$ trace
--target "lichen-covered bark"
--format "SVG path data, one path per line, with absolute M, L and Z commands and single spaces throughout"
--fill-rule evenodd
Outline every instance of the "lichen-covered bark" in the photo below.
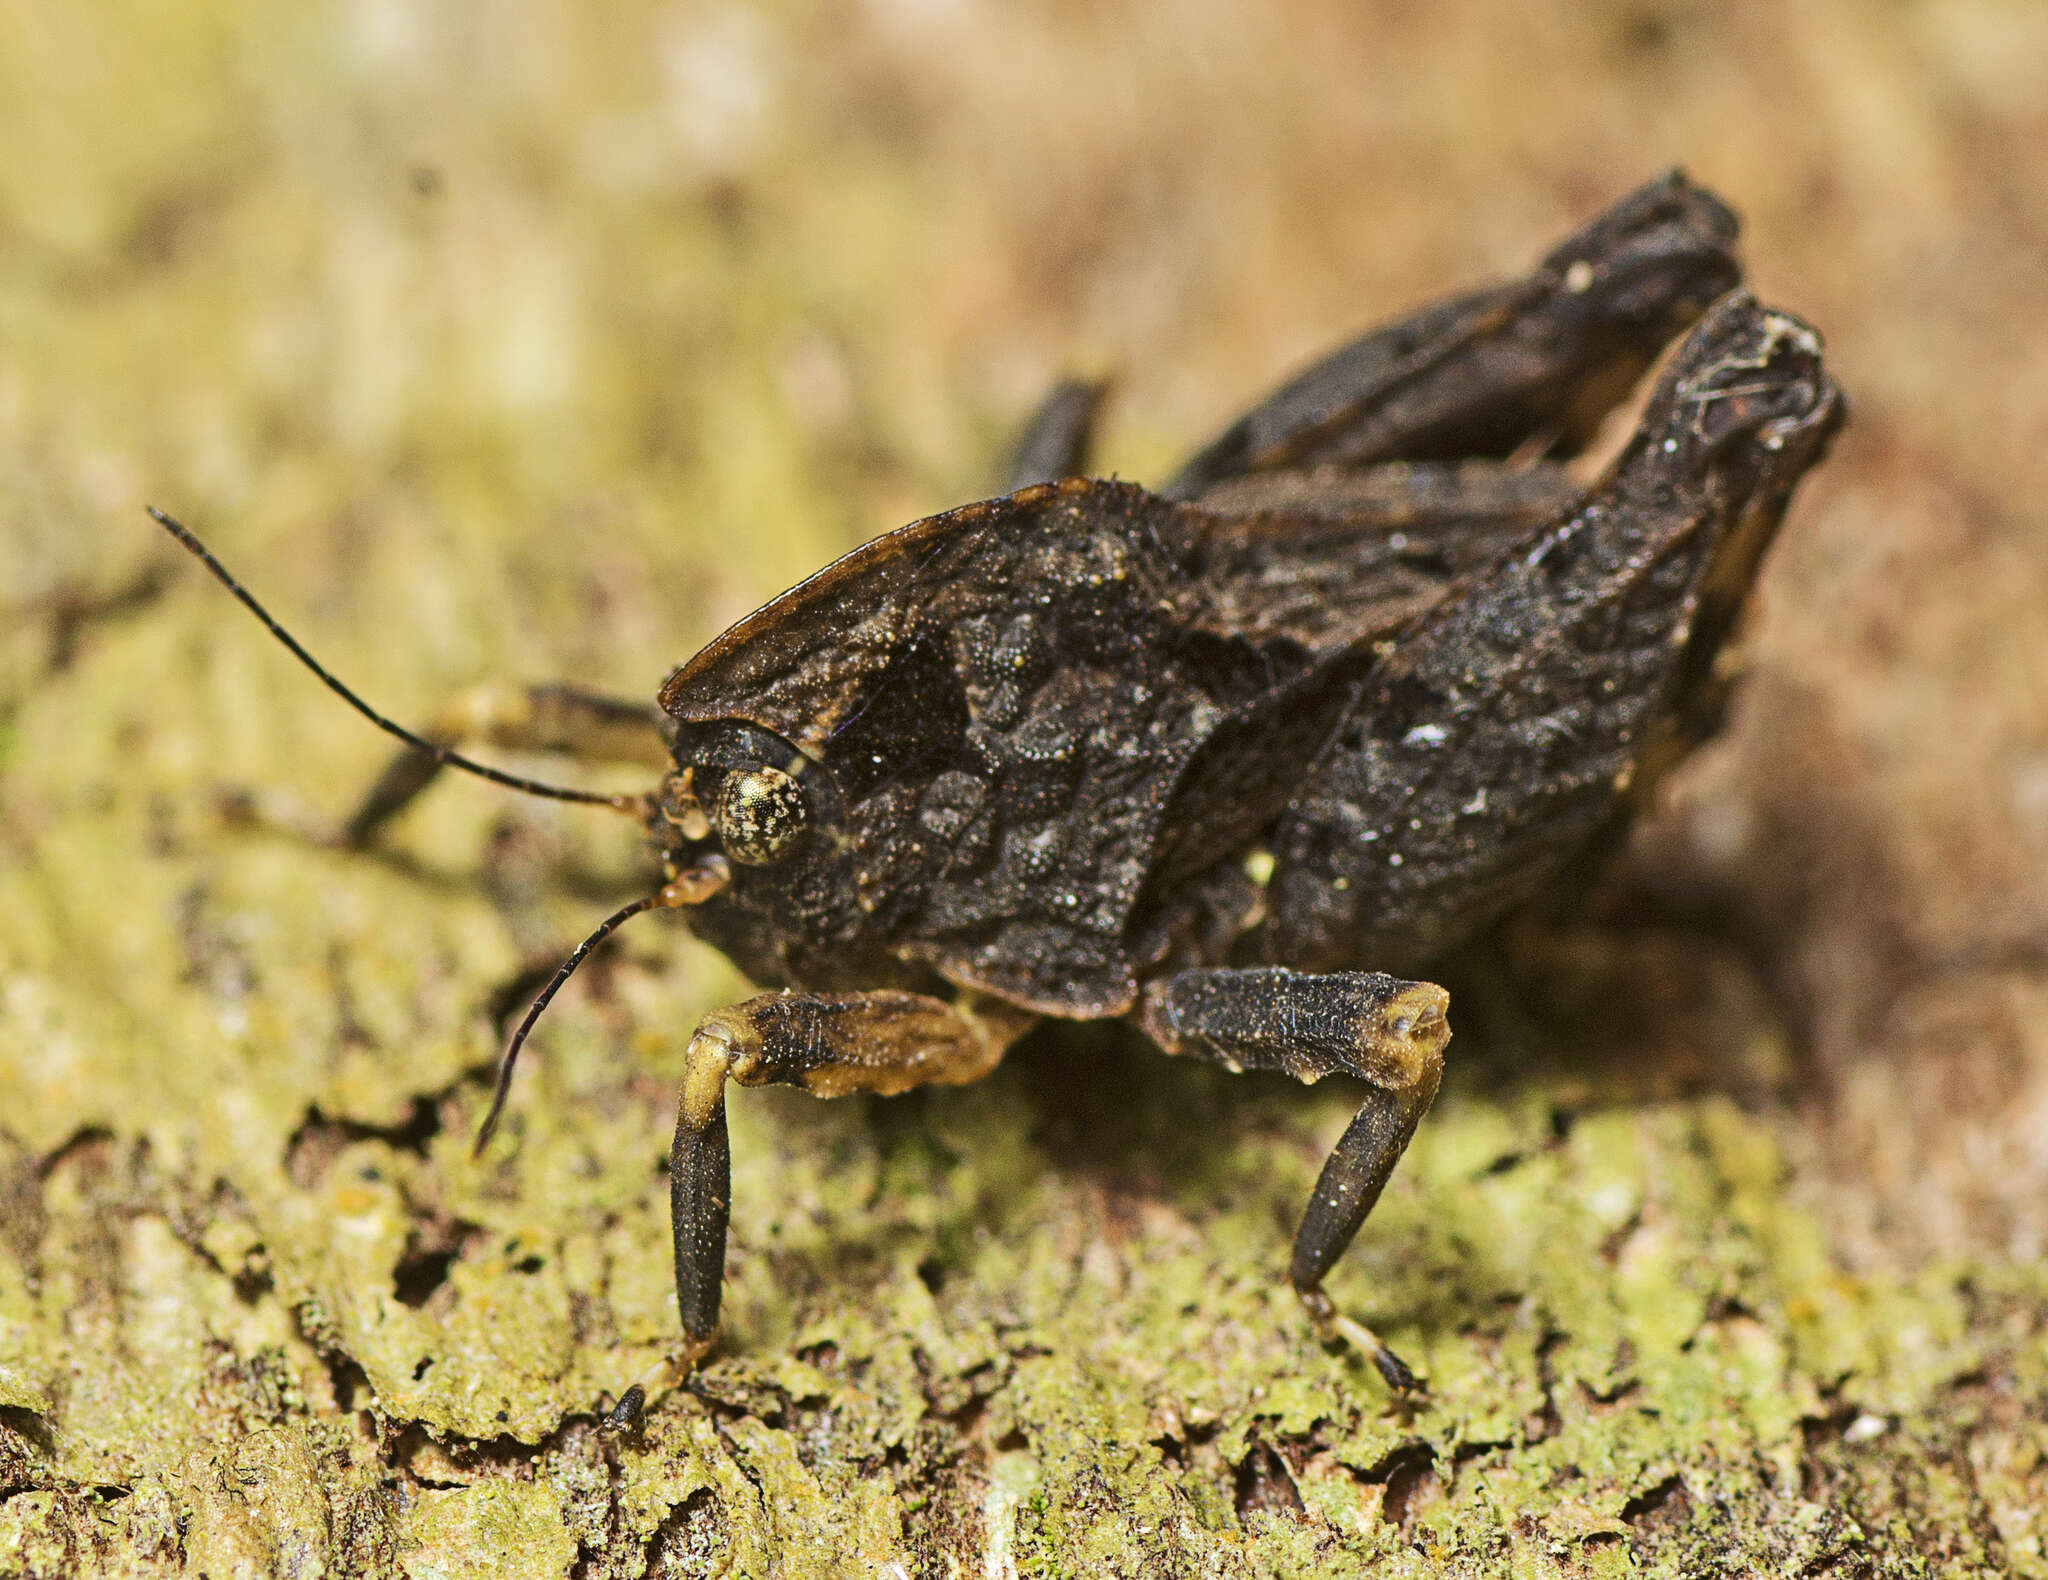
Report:
M 2048 320 L 2048 26 L 2020 3 L 1711 10 L 1204 4 L 1089 12 L 922 6 L 593 8 L 535 2 L 469 13 L 404 6 L 23 8 L 0 33 L 0 1571 L 0 1575 L 649 1575 L 2048 1574 L 2048 913 L 2047 393 L 2027 326 Z M 973 495 L 1034 394 L 1074 360 L 1123 374 L 1107 462 L 1147 478 L 1298 355 L 1431 291 L 1520 264 L 1566 224 L 1676 158 L 1745 209 L 1760 288 L 1824 326 L 1857 415 L 1767 573 L 1742 707 L 1632 851 L 1631 900 L 1592 925 L 1510 937 L 1460 985 L 1447 1089 L 1332 1290 L 1429 1374 L 1428 1398 L 1399 1407 L 1356 1359 L 1319 1348 L 1278 1284 L 1289 1231 L 1351 1094 L 1222 1074 L 1086 1028 L 1034 1037 L 985 1083 L 882 1103 L 736 1093 L 728 1338 L 691 1385 L 614 1438 L 593 1417 L 674 1332 L 663 1171 L 674 1075 L 695 1014 L 743 990 L 725 965 L 656 918 L 594 962 L 545 1023 L 498 1142 L 469 1158 L 505 1010 L 590 922 L 645 881 L 628 830 L 468 783 L 440 786 L 368 857 L 317 843 L 382 760 L 380 743 L 151 534 L 144 498 L 186 514 L 321 655 L 404 716 L 481 677 L 574 678 L 641 695 L 711 632 L 861 536 Z

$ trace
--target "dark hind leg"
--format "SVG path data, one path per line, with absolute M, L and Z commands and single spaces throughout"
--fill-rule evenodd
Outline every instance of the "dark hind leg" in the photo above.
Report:
M 1673 172 L 1630 194 L 1565 239 L 1525 278 L 1446 299 L 1360 337 L 1296 376 L 1210 441 L 1161 492 L 1190 500 L 1227 478 L 1269 469 L 1511 455 L 1534 439 L 1555 438 L 1566 451 L 1579 449 L 1668 341 L 1741 279 L 1732 248 L 1738 222 L 1719 199 Z
M 572 686 L 558 685 L 485 685 L 466 692 L 439 711 L 422 735 L 438 744 L 456 748 L 481 741 L 513 750 L 559 752 L 590 760 L 645 764 L 656 769 L 668 766 L 668 756 L 654 706 Z M 345 825 L 343 839 L 349 845 L 361 847 L 432 782 L 443 766 L 422 752 L 407 750 L 393 757 Z
M 1150 986 L 1141 1015 L 1144 1027 L 1167 1051 L 1207 1058 L 1232 1068 L 1280 1070 L 1306 1083 L 1339 1071 L 1368 1081 L 1370 1091 L 1322 1170 L 1295 1237 L 1289 1279 L 1321 1337 L 1345 1339 L 1365 1354 L 1394 1389 L 1414 1387 L 1415 1375 L 1371 1330 L 1337 1310 L 1322 1282 L 1367 1218 L 1437 1091 L 1448 1034 L 1448 994 L 1434 984 L 1404 981 L 1377 973 L 1304 974 L 1281 968 L 1188 970 Z
M 683 1344 L 679 1354 L 666 1360 L 627 1390 L 609 1417 L 613 1426 L 631 1422 L 652 1392 L 673 1384 L 714 1342 L 719 1321 L 730 1205 L 730 1155 L 725 1110 L 725 1085 L 795 1084 L 823 1098 L 865 1092 L 891 1096 L 925 1084 L 964 1084 L 988 1074 L 1036 1018 L 999 1002 L 950 1003 L 913 992 L 881 991 L 851 995 L 765 994 L 704 1017 L 687 1050 L 670 1171 L 675 1268 Z

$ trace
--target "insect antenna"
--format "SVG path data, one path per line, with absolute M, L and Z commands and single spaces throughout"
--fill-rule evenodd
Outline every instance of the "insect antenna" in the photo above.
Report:
M 636 815 L 642 809 L 642 797 L 600 793 L 545 783 L 499 770 L 418 735 L 376 710 L 320 663 L 292 636 L 186 526 L 152 505 L 147 512 L 196 558 L 297 658 L 329 688 L 365 718 L 409 747 L 446 765 L 518 791 L 555 800 L 604 806 Z
M 563 986 L 597 946 L 628 919 L 649 909 L 675 909 L 704 903 L 723 890 L 731 878 L 731 867 L 724 857 L 712 855 L 699 866 L 680 873 L 655 894 L 636 899 L 609 916 L 575 948 L 533 1002 L 510 1039 L 499 1062 L 492 1101 L 474 1141 L 472 1155 L 480 1155 L 494 1133 L 506 1101 L 518 1056 L 540 1016 Z
M 473 1143 L 472 1156 L 479 1156 L 495 1131 L 505 1104 L 519 1053 L 543 1011 L 596 946 L 631 917 L 666 903 L 662 893 L 634 900 L 609 916 L 573 951 L 534 1000 L 510 1040 L 500 1059 L 492 1101 Z

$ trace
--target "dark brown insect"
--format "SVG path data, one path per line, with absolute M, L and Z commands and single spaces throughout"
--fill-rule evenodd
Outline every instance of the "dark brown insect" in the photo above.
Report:
M 979 1078 L 1037 1018 L 1130 1017 L 1167 1051 L 1314 1081 L 1335 1071 L 1363 1078 L 1367 1095 L 1322 1173 L 1297 1232 L 1289 1278 L 1319 1333 L 1357 1344 L 1395 1388 L 1414 1378 L 1372 1333 L 1334 1310 L 1322 1280 L 1367 1217 L 1436 1090 L 1449 1031 L 1442 988 L 1358 967 L 1414 972 L 1603 850 L 1661 772 L 1712 729 L 1725 697 L 1715 663 L 1793 490 L 1845 411 L 1810 328 L 1739 291 L 1732 213 L 1675 172 L 1639 190 L 1565 240 L 1525 279 L 1448 299 L 1344 347 L 1234 422 L 1160 490 L 1080 477 L 1099 391 L 1075 384 L 1055 392 L 1020 448 L 1011 493 L 888 532 L 764 606 L 668 676 L 654 709 L 561 687 L 480 694 L 418 738 L 342 694 L 408 743 L 348 826 L 363 841 L 449 763 L 534 791 L 619 805 L 644 821 L 664 883 L 605 921 L 541 995 L 507 1047 L 486 1136 L 532 1022 L 589 948 L 637 911 L 674 907 L 769 992 L 705 1017 L 687 1051 L 670 1173 L 685 1366 L 717 1332 L 729 1205 L 726 1086 L 782 1082 L 828 1097 Z M 598 798 L 483 769 L 445 744 L 461 736 L 662 764 L 666 776 L 645 798 Z M 1678 334 L 1690 329 L 1662 367 L 1632 438 L 1589 489 L 1561 468 Z M 158 517 L 273 625 L 187 531 Z M 613 1414 L 625 1420 L 645 1398 L 636 1383 Z

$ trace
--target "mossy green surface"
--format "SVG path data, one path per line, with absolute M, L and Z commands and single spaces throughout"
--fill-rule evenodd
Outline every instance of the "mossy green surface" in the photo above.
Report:
M 144 499 L 186 515 L 317 653 L 401 717 L 483 677 L 571 678 L 637 695 L 730 619 L 871 532 L 976 494 L 1032 393 L 1073 357 L 1127 366 L 1134 390 L 1110 460 L 1142 478 L 1272 371 L 1275 280 L 1304 272 L 1323 333 L 1529 254 L 1598 199 L 1696 147 L 1718 90 L 1688 75 L 1692 123 L 1600 153 L 1544 128 L 1570 204 L 1530 195 L 1473 128 L 1404 133 L 1363 285 L 1336 277 L 1348 234 L 1308 82 L 1327 8 L 1293 7 L 1237 58 L 1220 12 L 1198 18 L 1215 50 L 1176 53 L 1154 24 L 816 6 L 446 10 L 365 3 L 310 14 L 253 5 L 23 7 L 0 34 L 0 554 L 0 1575 L 1002 1576 L 2048 1574 L 2048 1274 L 2023 1256 L 1852 1271 L 1789 1187 L 1785 1112 L 1735 1101 L 1733 1077 L 1665 1081 L 1643 1050 L 1555 1025 L 1524 1068 L 1461 1037 L 1445 1092 L 1332 1291 L 1429 1375 L 1427 1398 L 1399 1405 L 1357 1359 L 1318 1347 L 1278 1281 L 1294 1219 L 1355 1094 L 1186 1066 L 1092 1030 L 1034 1038 L 987 1082 L 883 1103 L 737 1093 L 727 1337 L 706 1367 L 629 1434 L 601 1435 L 592 1412 L 660 1355 L 675 1329 L 663 1164 L 678 1060 L 696 1014 L 745 990 L 729 967 L 662 918 L 631 929 L 549 1015 L 496 1142 L 471 1160 L 508 990 L 646 880 L 628 829 L 469 783 L 437 786 L 372 856 L 322 847 L 383 749 L 148 525 Z M 1387 37 L 1472 103 L 1519 79 L 1508 43 L 1429 53 L 1390 21 Z M 1747 122 L 1724 176 L 1772 187 Z M 1226 136 L 1203 102 L 1265 114 Z M 1613 66 L 1608 105 L 1652 91 Z

